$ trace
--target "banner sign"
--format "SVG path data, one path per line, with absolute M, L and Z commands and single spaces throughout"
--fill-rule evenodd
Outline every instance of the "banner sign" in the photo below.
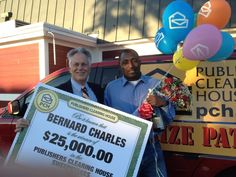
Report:
M 236 152 L 235 154 L 236 144 L 235 138 L 236 136 L 236 130 L 235 125 L 229 124 L 221 125 L 223 124 L 201 123 L 174 122 L 165 130 L 160 138 L 162 145 L 163 149 L 170 151 L 186 152 L 193 153 L 197 152 L 202 154 L 215 155 L 227 156 L 231 158 L 236 158 Z
M 226 61 L 216 62 L 200 62 L 198 66 L 186 72 L 181 71 L 177 69 L 172 69 L 168 74 L 181 79 L 185 85 L 189 86 L 192 94 L 192 103 L 191 110 L 187 111 L 177 112 L 177 115 L 174 121 L 163 133 L 159 138 L 161 141 L 163 150 L 179 152 L 185 152 L 210 155 L 217 155 L 236 158 L 236 108 L 236 72 L 235 59 L 227 59 Z M 173 64 L 173 62 L 168 63 L 163 61 L 163 63 L 142 65 L 142 73 L 152 73 L 151 76 L 160 79 L 163 77 L 164 71 L 169 71 Z
M 127 177 L 136 176 L 149 135 L 151 129 L 152 123 L 134 116 L 111 108 L 80 97 L 60 90 L 43 84 L 39 84 L 36 89 L 30 104 L 25 115 L 26 119 L 30 120 L 30 126 L 17 135 L 9 152 L 6 163 L 14 161 L 15 163 L 29 165 L 39 164 L 56 166 L 77 171 L 80 176 L 89 177 L 105 176 L 114 177 Z

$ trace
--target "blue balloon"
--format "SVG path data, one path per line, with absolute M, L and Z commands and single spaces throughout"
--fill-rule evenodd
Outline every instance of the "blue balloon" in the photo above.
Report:
M 187 35 L 192 29 L 194 26 L 194 13 L 192 7 L 186 2 L 182 0 L 177 0 L 175 1 L 174 1 L 169 4 L 164 11 L 162 18 L 163 27 L 164 27 L 168 36 L 173 38 L 175 41 L 179 42 L 184 40 Z
M 165 33 L 165 32 L 164 28 L 162 28 L 158 30 L 155 36 L 155 39 L 154 39 L 157 49 L 160 51 L 164 54 L 173 54 L 177 49 L 177 45 L 178 43 L 172 39 L 168 37 Z
M 220 48 L 215 55 L 207 60 L 207 61 L 214 62 L 220 61 L 225 59 L 227 58 L 233 53 L 235 44 L 234 38 L 228 33 L 226 32 L 221 32 L 222 36 L 222 43 Z

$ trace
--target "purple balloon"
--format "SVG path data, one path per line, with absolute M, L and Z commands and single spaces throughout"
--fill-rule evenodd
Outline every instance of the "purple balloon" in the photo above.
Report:
M 193 29 L 187 36 L 184 42 L 183 47 L 183 56 L 191 60 L 205 60 L 215 55 L 220 48 L 222 43 L 222 36 L 220 30 L 215 27 L 215 26 L 208 24 L 203 24 Z

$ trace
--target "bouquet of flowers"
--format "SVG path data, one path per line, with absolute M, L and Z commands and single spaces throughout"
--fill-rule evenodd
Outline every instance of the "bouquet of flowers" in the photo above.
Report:
M 184 85 L 181 80 L 175 77 L 168 77 L 164 78 L 160 85 L 152 91 L 150 89 L 149 92 L 152 93 L 153 91 L 157 94 L 163 97 L 172 102 L 175 106 L 177 110 L 190 110 L 191 102 L 191 94 L 187 86 Z M 153 118 L 154 110 L 152 106 L 148 103 L 145 101 L 144 101 L 138 110 L 140 116 L 145 119 L 150 120 Z
M 176 109 L 186 110 L 190 110 L 191 102 L 191 94 L 187 86 L 184 85 L 181 80 L 175 77 L 168 77 L 164 78 L 162 83 L 161 84 L 159 91 L 162 94 L 166 97 L 168 98 L 168 100 L 172 102 L 176 107 Z

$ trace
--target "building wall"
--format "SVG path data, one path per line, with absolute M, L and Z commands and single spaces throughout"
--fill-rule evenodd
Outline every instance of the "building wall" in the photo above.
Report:
M 162 14 L 165 8 L 172 0 L 49 0 L 0 0 L 0 13 L 7 12 L 12 12 L 13 14 L 12 18 L 31 23 L 41 22 L 45 22 L 86 34 L 94 33 L 97 34 L 100 39 L 111 42 L 133 40 L 137 39 L 150 38 L 154 37 L 157 30 L 162 26 L 161 21 Z M 236 27 L 236 0 L 226 0 L 231 4 L 232 12 L 231 19 L 227 27 Z M 198 12 L 200 8 L 207 0 L 186 0 L 193 8 L 195 12 Z
M 0 67 L 0 93 L 10 92 L 13 93 L 20 93 L 23 91 L 32 84 L 34 84 L 38 82 L 39 78 L 39 47 L 37 43 L 33 44 L 31 44 L 12 47 L 0 49 L 0 60 L 1 58 Z
M 71 49 L 73 48 L 65 46 L 60 45 L 56 45 L 55 47 L 56 51 L 56 63 L 54 63 L 54 55 L 53 46 L 50 42 L 48 45 L 49 45 L 49 74 L 55 71 L 64 67 L 68 66 L 67 61 L 67 56 L 66 58 L 67 52 Z
M 33 43 L 33 44 L 22 45 L 18 46 L 3 48 L 0 49 L 0 107 L 6 105 L 8 101 L 13 99 L 15 98 L 27 88 L 35 84 L 39 81 L 39 47 L 37 43 Z

